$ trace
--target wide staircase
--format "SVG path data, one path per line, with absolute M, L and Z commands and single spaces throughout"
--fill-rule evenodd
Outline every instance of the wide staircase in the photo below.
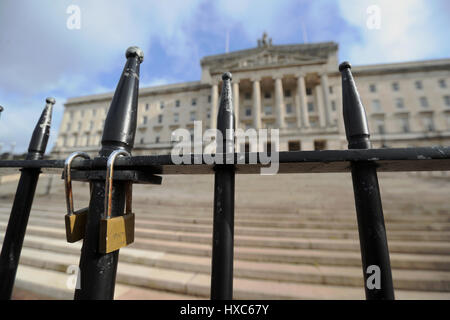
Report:
M 336 208 L 331 214 L 319 209 L 274 211 L 273 207 L 263 208 L 237 207 L 235 226 L 234 299 L 364 299 L 364 293 L 359 243 L 355 214 L 352 210 Z M 136 217 L 135 244 L 120 250 L 120 260 L 117 274 L 116 299 L 208 299 L 210 287 L 212 216 L 211 208 L 194 203 L 189 205 L 160 203 L 150 200 L 136 200 L 133 207 Z M 385 212 L 396 299 L 450 299 L 450 211 L 431 214 L 408 213 L 390 210 Z M 64 216 L 65 210 L 63 193 L 50 196 L 37 196 L 33 205 L 15 284 L 18 290 L 25 290 L 44 298 L 73 299 L 73 289 L 68 285 L 72 276 L 67 271 L 70 266 L 78 266 L 81 243 L 68 244 L 65 240 Z M 9 216 L 12 199 L 0 203 L 0 234 L 3 238 Z

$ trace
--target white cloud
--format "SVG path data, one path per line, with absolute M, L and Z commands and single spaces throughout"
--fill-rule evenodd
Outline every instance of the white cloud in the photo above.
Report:
M 442 50 L 445 30 L 435 22 L 438 17 L 437 12 L 433 12 L 433 5 L 437 1 L 405 0 L 339 0 L 340 15 L 359 32 L 360 41 L 345 44 L 340 46 L 341 57 L 360 64 L 368 64 L 384 62 L 396 62 L 410 60 L 418 60 L 434 56 Z M 381 22 L 380 29 L 369 29 L 366 23 L 369 15 L 366 11 L 370 5 L 379 6 Z
M 181 63 L 191 60 L 194 55 L 198 61 L 198 51 L 183 25 L 187 23 L 198 6 L 199 1 L 186 1 L 178 0 L 169 2 L 159 1 L 117 0 L 113 2 L 104 0 L 91 1 L 87 0 L 70 1 L 66 0 L 17 1 L 5 0 L 0 3 L 0 48 L 0 89 L 0 104 L 5 107 L 1 121 L 0 131 L 1 141 L 5 143 L 16 140 L 17 144 L 17 151 L 25 151 L 34 126 L 44 105 L 45 97 L 50 95 L 60 97 L 57 102 L 61 105 L 55 112 L 52 133 L 58 130 L 62 103 L 69 97 L 113 91 L 124 65 L 126 48 L 131 45 L 139 45 L 144 51 L 146 60 L 152 59 L 150 45 L 152 39 L 159 39 L 168 54 L 178 57 Z M 77 30 L 68 30 L 65 22 L 69 16 L 66 12 L 67 7 L 72 4 L 79 5 L 81 10 L 81 28 Z M 160 78 L 154 79 L 150 78 L 147 82 L 163 84 L 165 80 Z M 107 83 L 101 81 L 108 74 L 114 74 Z
M 101 73 L 110 72 L 112 65 L 119 70 L 118 75 L 124 62 L 125 49 L 131 45 L 138 45 L 145 51 L 147 59 L 152 59 L 150 52 L 151 39 L 160 39 L 168 54 L 183 57 L 189 56 L 195 49 L 183 27 L 190 18 L 199 1 L 171 1 L 170 5 L 163 1 L 151 1 L 123 0 L 111 2 L 103 0 L 66 1 L 30 1 L 25 5 L 16 1 L 8 1 L 2 5 L 0 24 L 1 30 L 9 30 L 0 34 L 0 43 L 4 49 L 0 53 L 0 68 L 3 73 L 0 79 L 0 85 L 5 89 L 33 94 L 48 89 L 49 85 L 56 89 L 70 93 L 89 89 L 95 83 L 99 83 Z M 66 20 L 69 16 L 66 12 L 66 7 L 71 4 L 80 5 L 81 15 L 81 30 L 69 30 L 66 26 Z M 55 85 L 65 83 L 74 87 L 58 87 Z

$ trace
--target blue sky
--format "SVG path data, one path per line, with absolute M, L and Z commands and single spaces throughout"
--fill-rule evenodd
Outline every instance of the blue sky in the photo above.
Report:
M 125 62 L 124 51 L 131 45 L 138 45 L 144 50 L 145 60 L 141 67 L 141 87 L 160 84 L 173 83 L 200 79 L 200 59 L 204 56 L 224 52 L 228 32 L 230 52 L 255 46 L 263 31 L 267 31 L 274 44 L 331 41 L 339 43 L 339 59 L 351 61 L 355 65 L 429 59 L 450 58 L 450 42 L 447 37 L 450 26 L 450 0 L 369 0 L 299 0 L 295 1 L 281 0 L 274 1 L 218 0 L 214 1 L 188 0 L 157 1 L 119 0 L 39 0 L 1 0 L 0 8 L 0 103 L 5 109 L 0 118 L 0 134 L 1 152 L 10 151 L 10 142 L 16 142 L 16 152 L 25 152 L 33 129 L 48 95 L 57 98 L 54 114 L 51 137 L 48 152 L 52 148 L 61 120 L 66 98 L 114 90 Z M 80 7 L 80 29 L 68 30 L 66 23 L 70 15 L 66 11 L 71 4 Z M 377 5 L 380 10 L 380 29 L 369 29 L 366 24 L 369 17 L 366 9 L 371 5 Z

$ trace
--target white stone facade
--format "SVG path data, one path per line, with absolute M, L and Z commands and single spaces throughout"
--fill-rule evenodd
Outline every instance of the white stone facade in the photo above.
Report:
M 140 89 L 139 96 L 138 128 L 136 134 L 134 154 L 166 154 L 171 151 L 171 133 L 178 128 L 193 129 L 194 120 L 202 120 L 203 129 L 215 127 L 221 87 L 220 77 L 223 72 L 230 71 L 233 75 L 232 90 L 238 128 L 280 128 L 280 151 L 326 149 L 344 149 L 347 145 L 342 115 L 341 79 L 338 71 L 337 44 L 332 42 L 324 43 L 277 46 L 260 39 L 256 48 L 202 58 L 202 76 L 200 81 L 153 87 Z M 352 71 L 367 114 L 373 147 L 410 147 L 415 146 L 450 145 L 450 59 L 353 67 Z M 107 93 L 71 99 L 67 101 L 56 144 L 52 152 L 65 155 L 76 150 L 81 150 L 96 155 L 100 147 L 103 124 L 113 93 Z M 237 146 L 240 150 L 245 146 Z

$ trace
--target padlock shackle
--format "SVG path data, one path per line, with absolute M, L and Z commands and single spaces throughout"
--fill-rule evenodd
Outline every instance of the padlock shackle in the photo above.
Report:
M 65 194 L 67 209 L 67 213 L 71 216 L 74 212 L 73 197 L 72 188 L 72 183 L 70 173 L 71 168 L 71 164 L 74 159 L 78 157 L 81 157 L 85 159 L 90 159 L 90 157 L 87 153 L 78 151 L 74 152 L 67 157 L 64 164 L 64 170 L 65 190 Z
M 105 200 L 104 204 L 105 210 L 105 215 L 107 219 L 111 218 L 112 193 L 113 179 L 114 163 L 116 159 L 119 155 L 128 156 L 132 156 L 129 152 L 125 150 L 114 150 L 109 156 L 107 162 L 107 168 L 105 186 Z M 127 192 L 126 208 L 126 212 L 131 211 L 131 182 L 127 186 L 127 190 L 130 192 Z

